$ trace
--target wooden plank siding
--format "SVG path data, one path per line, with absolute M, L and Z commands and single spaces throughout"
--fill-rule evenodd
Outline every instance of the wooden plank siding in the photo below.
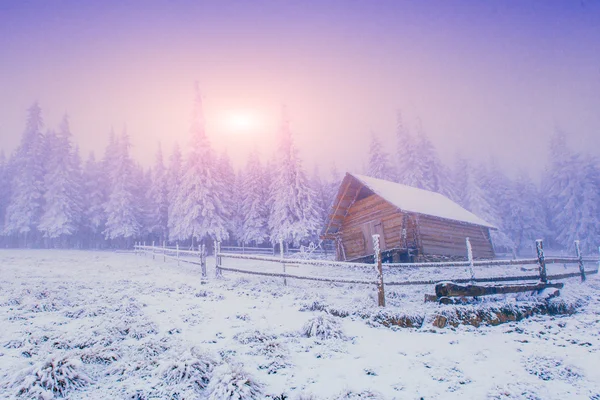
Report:
M 429 254 L 449 256 L 466 256 L 467 253 L 465 240 L 468 236 L 472 246 L 473 252 L 473 256 L 477 258 L 494 258 L 494 253 L 489 234 L 489 229 L 485 227 L 448 220 L 444 220 L 424 215 L 419 215 L 419 229 L 421 249 L 422 254 Z
M 362 199 L 355 201 L 350 207 L 344 220 L 340 231 L 345 253 L 347 259 L 354 259 L 368 254 L 367 250 L 369 247 L 367 240 L 372 240 L 371 237 L 367 237 L 364 227 L 374 221 L 381 222 L 382 226 L 383 236 L 381 239 L 381 246 L 382 250 L 403 247 L 402 239 L 403 219 L 403 215 L 399 210 L 377 195 L 371 195 Z M 409 224 L 407 228 L 407 241 L 414 246 L 414 229 L 412 229 L 410 224 L 411 218 L 408 218 Z
M 381 222 L 383 234 L 381 241 L 382 250 L 407 247 L 418 249 L 420 254 L 427 255 L 452 256 L 466 257 L 467 253 L 465 239 L 469 237 L 473 250 L 474 258 L 494 258 L 494 253 L 489 234 L 488 228 L 424 215 L 408 215 L 406 219 L 403 213 L 378 195 L 374 194 L 356 201 L 350 206 L 341 226 L 340 233 L 346 259 L 350 260 L 370 254 L 371 245 L 367 241 L 371 240 L 367 226 Z M 406 243 L 402 237 L 402 228 L 406 228 Z M 342 258 L 338 253 L 338 259 Z

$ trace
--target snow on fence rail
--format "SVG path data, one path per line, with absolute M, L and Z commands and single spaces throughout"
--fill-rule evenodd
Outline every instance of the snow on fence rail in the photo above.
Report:
M 385 306 L 384 286 L 395 286 L 434 285 L 442 281 L 450 280 L 456 283 L 509 282 L 538 280 L 542 283 L 546 283 L 550 280 L 557 280 L 575 277 L 581 277 L 582 282 L 586 279 L 586 275 L 598 273 L 598 267 L 594 269 L 585 269 L 585 262 L 595 262 L 600 264 L 600 257 L 583 257 L 579 249 L 579 242 L 575 241 L 576 257 L 544 257 L 543 245 L 541 240 L 536 241 L 538 257 L 525 259 L 481 260 L 473 260 L 472 253 L 468 250 L 467 261 L 449 262 L 401 263 L 390 263 L 382 264 L 379 243 L 379 235 L 373 235 L 375 254 L 375 264 L 364 263 L 288 258 L 284 258 L 283 246 L 280 242 L 280 253 L 279 257 L 252 254 L 239 254 L 222 252 L 229 247 L 221 247 L 221 242 L 215 242 L 215 260 L 216 276 L 221 277 L 223 271 L 269 277 L 283 278 L 285 285 L 288 278 L 293 279 L 335 283 L 377 285 L 379 306 Z M 410 280 L 383 282 L 383 266 L 391 270 L 405 268 L 439 268 L 468 267 L 471 271 L 471 278 Z M 325 267 L 343 267 L 365 269 L 374 268 L 376 272 L 372 279 L 350 279 L 338 277 L 322 277 L 296 274 L 287 272 L 286 267 L 302 265 Z M 135 252 L 151 252 L 154 259 L 157 254 L 162 254 L 165 261 L 169 258 L 202 266 L 202 276 L 206 278 L 206 251 L 203 244 L 198 251 L 173 249 L 165 247 L 148 246 L 135 244 Z M 473 271 L 475 267 L 510 266 L 537 265 L 538 273 L 534 274 L 476 278 Z M 233 259 L 270 262 L 282 264 L 282 272 L 257 271 L 223 266 L 223 259 Z M 578 264 L 578 272 L 548 275 L 546 269 L 546 264 Z M 198 255 L 200 262 L 182 258 L 181 254 Z M 467 248 L 471 244 L 467 237 Z

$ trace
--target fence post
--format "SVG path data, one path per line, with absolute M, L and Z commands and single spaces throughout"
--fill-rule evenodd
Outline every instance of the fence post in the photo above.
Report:
M 377 269 L 377 278 L 378 300 L 378 306 L 385 307 L 385 299 L 384 286 L 382 266 L 382 256 L 380 246 L 380 235 L 376 234 L 372 236 L 373 244 L 376 269 Z
M 539 268 L 540 282 L 545 283 L 547 283 L 547 276 L 545 260 L 543 248 L 543 243 L 542 239 L 538 239 L 537 241 L 536 239 L 536 249 L 538 260 Z
M 469 264 L 470 276 L 471 282 L 473 282 L 475 278 L 474 270 L 473 257 L 472 247 L 469 239 L 468 237 L 466 238 L 467 256 Z
M 582 255 L 580 249 L 580 241 L 575 239 L 574 243 L 575 245 L 576 255 L 578 259 L 579 268 L 581 275 L 581 280 L 583 283 L 586 279 L 584 264 L 582 257 Z
M 285 275 L 286 273 L 286 267 L 284 261 L 283 263 L 284 257 L 284 244 L 283 239 L 281 239 L 279 240 L 280 252 L 280 259 L 282 260 L 283 272 Z M 285 277 L 283 279 L 284 285 L 287 285 L 287 281 Z
M 220 249 L 220 242 L 219 242 L 215 240 L 214 242 L 215 254 L 215 276 L 218 278 L 222 277 L 222 272 L 220 268 L 220 255 L 219 257 Z
M 176 246 L 176 255 L 177 263 L 178 267 L 180 265 L 179 256 L 179 245 L 177 241 Z
M 200 253 L 200 259 L 202 275 L 203 278 L 206 278 L 207 274 L 206 267 L 205 246 L 205 244 L 201 244 L 200 249 L 199 247 Z
M 163 241 L 163 262 L 166 262 L 166 241 Z

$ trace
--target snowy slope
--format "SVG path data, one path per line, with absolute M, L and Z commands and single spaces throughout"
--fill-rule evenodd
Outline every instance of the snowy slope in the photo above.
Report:
M 575 280 L 568 281 L 563 296 L 590 296 L 590 302 L 580 313 L 569 317 L 536 317 L 522 322 L 482 328 L 465 327 L 439 330 L 429 328 L 391 330 L 356 317 L 332 318 L 342 337 L 323 339 L 302 336 L 304 325 L 321 311 L 299 311 L 314 302 L 347 309 L 375 309 L 372 289 L 359 286 L 318 284 L 290 281 L 284 287 L 280 279 L 263 279 L 226 273 L 223 280 L 214 280 L 214 269 L 209 269 L 209 283 L 201 284 L 197 267 L 127 254 L 67 251 L 2 251 L 0 258 L 0 398 L 13 398 L 18 387 L 9 383 L 23 384 L 50 357 L 73 359 L 76 370 L 89 379 L 86 384 L 65 394 L 71 399 L 164 398 L 178 391 L 183 398 L 207 398 L 216 385 L 230 376 L 227 365 L 236 365 L 262 387 L 262 397 L 283 395 L 294 400 L 310 394 L 317 399 L 357 398 L 347 393 L 378 393 L 382 399 L 448 399 L 481 398 L 600 399 L 600 371 L 597 367 L 600 346 L 599 281 L 596 274 L 583 286 Z M 388 292 L 392 311 L 441 307 L 422 303 L 423 288 Z M 197 372 L 190 360 L 214 360 L 216 368 L 208 388 L 200 389 L 187 385 Z M 188 374 L 177 374 L 187 368 Z M 215 261 L 209 258 L 209 268 Z

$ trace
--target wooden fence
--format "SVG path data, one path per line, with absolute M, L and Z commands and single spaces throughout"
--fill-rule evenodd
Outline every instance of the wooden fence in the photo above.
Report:
M 282 278 L 285 285 L 288 279 L 292 279 L 334 283 L 376 285 L 378 290 L 378 306 L 385 306 L 385 286 L 435 285 L 444 280 L 437 279 L 394 281 L 384 281 L 383 266 L 390 270 L 416 268 L 468 268 L 470 272 L 470 278 L 449 279 L 456 283 L 509 282 L 520 281 L 538 281 L 545 284 L 550 280 L 557 280 L 578 277 L 584 282 L 587 275 L 598 273 L 598 267 L 586 269 L 585 263 L 600 263 L 600 257 L 583 257 L 579 249 L 579 241 L 575 242 L 576 253 L 574 257 L 545 257 L 542 240 L 536 241 L 537 257 L 525 259 L 495 260 L 473 260 L 471 251 L 467 251 L 467 261 L 451 262 L 395 263 L 382 264 L 381 251 L 379 245 L 379 235 L 373 235 L 374 248 L 376 256 L 374 264 L 294 258 L 285 258 L 282 250 L 278 257 L 256 254 L 240 254 L 224 252 L 220 242 L 215 242 L 215 259 L 216 277 L 222 277 L 223 271 L 260 276 Z M 196 251 L 174 249 L 165 247 L 147 246 L 136 244 L 135 251 L 145 253 L 150 252 L 154 259 L 157 255 L 162 255 L 165 260 L 169 258 L 202 266 L 202 276 L 206 278 L 206 252 L 203 246 Z M 372 279 L 350 279 L 339 277 L 321 277 L 297 274 L 288 272 L 287 267 L 304 265 L 322 267 L 344 267 L 354 269 L 370 270 L 374 272 Z M 512 266 L 536 265 L 537 274 L 476 278 L 474 271 L 475 267 Z M 281 264 L 281 272 L 257 271 L 231 267 L 223 265 L 223 259 L 260 261 Z M 549 275 L 545 266 L 555 263 L 578 266 L 578 270 L 566 273 Z M 196 261 L 183 258 L 182 255 L 192 255 L 196 257 Z M 467 249 L 471 248 L 467 237 Z

